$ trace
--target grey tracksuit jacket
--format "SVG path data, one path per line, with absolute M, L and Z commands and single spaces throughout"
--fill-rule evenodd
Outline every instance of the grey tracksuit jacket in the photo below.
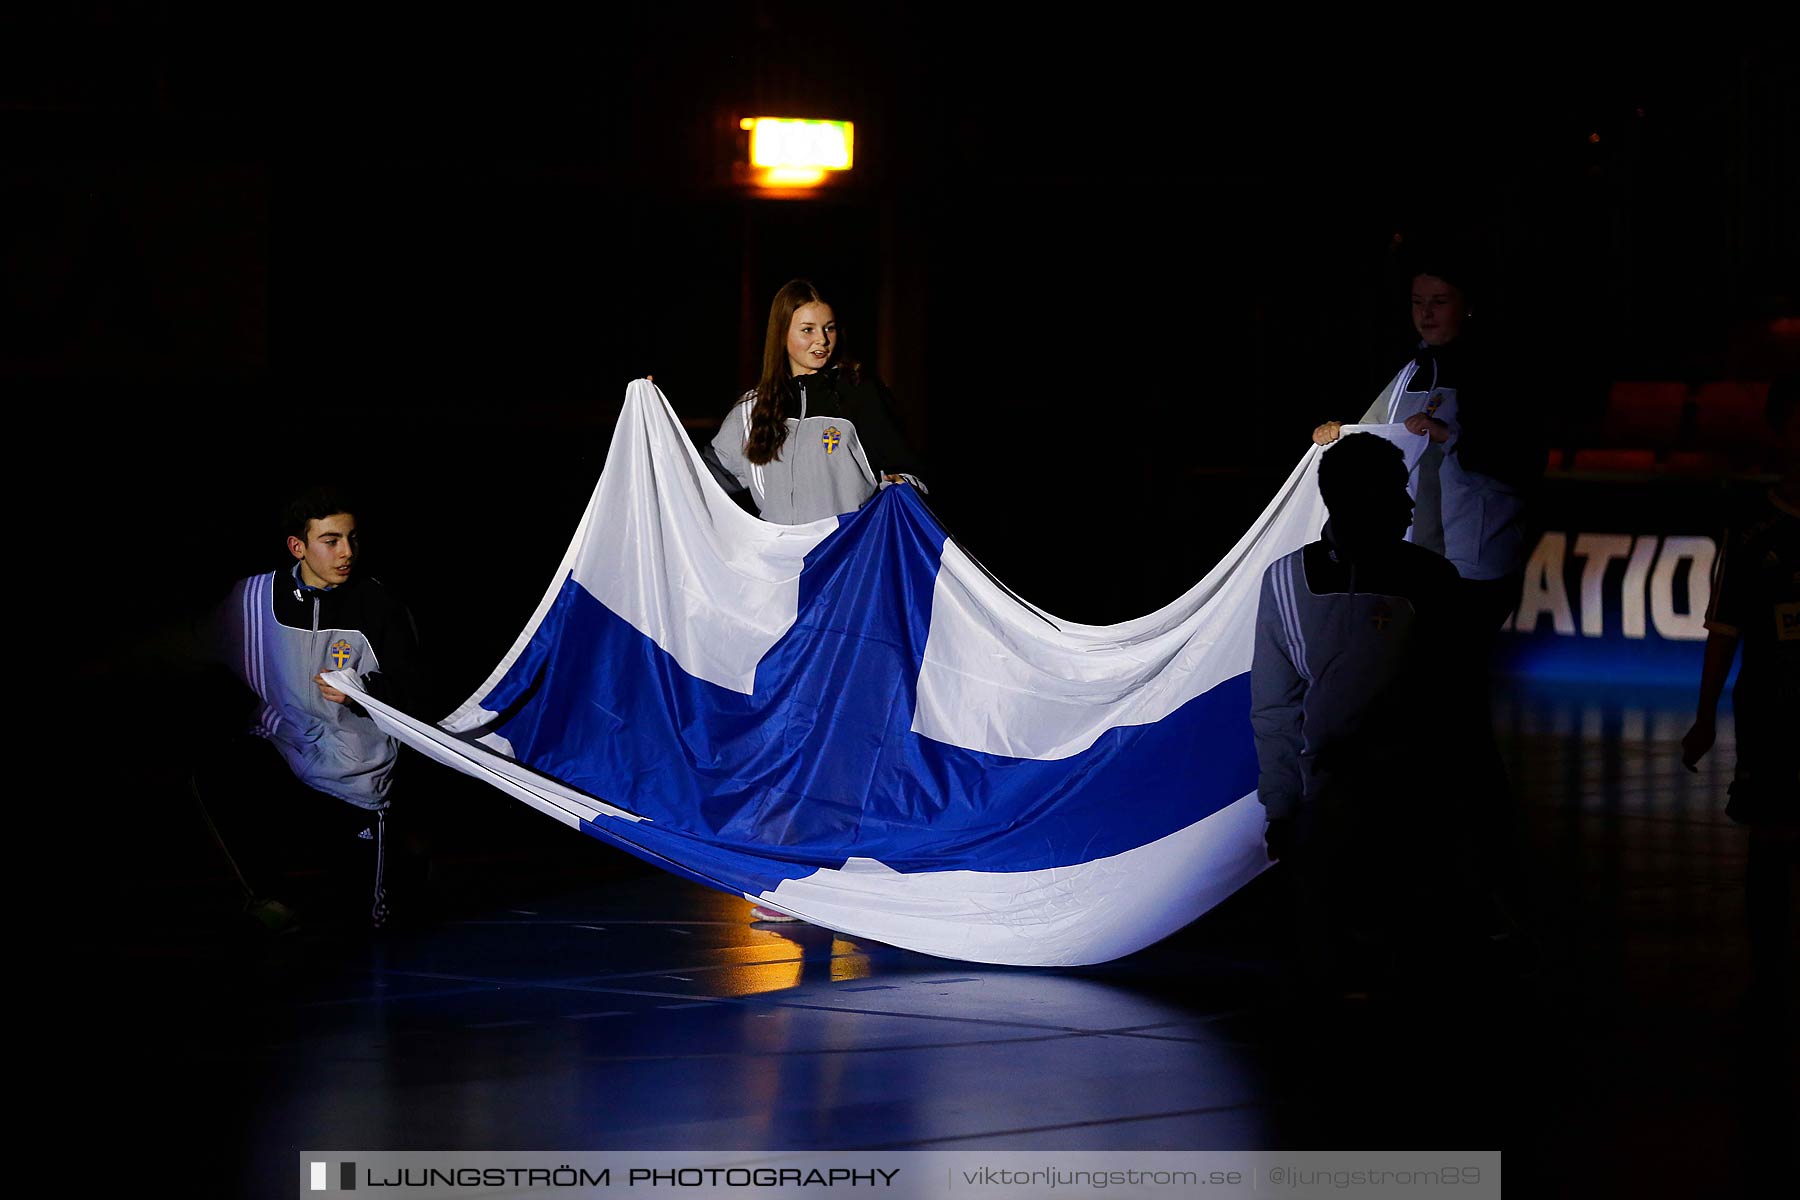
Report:
M 1259 796 L 1270 820 L 1293 816 L 1338 781 L 1366 782 L 1405 769 L 1419 730 L 1434 720 L 1432 674 L 1445 664 L 1454 635 L 1459 582 L 1448 561 L 1418 546 L 1397 541 L 1352 563 L 1323 539 L 1277 560 L 1265 571 L 1257 615 L 1251 679 L 1253 729 L 1259 765 Z
M 878 384 L 835 368 L 791 380 L 783 400 L 788 435 L 775 458 L 766 464 L 751 463 L 743 454 L 756 394 L 749 392 L 729 411 L 703 454 L 715 477 L 730 493 L 748 499 L 762 519 L 779 524 L 799 524 L 854 511 L 877 493 L 883 474 L 915 474 L 918 460 L 901 435 Z
M 404 684 L 413 671 L 417 640 L 410 614 L 374 579 L 363 578 L 329 590 L 305 588 L 292 570 L 279 570 L 238 581 L 213 619 L 214 649 L 261 701 L 253 731 L 275 745 L 297 778 L 315 789 L 365 809 L 384 809 L 399 747 L 357 706 L 326 701 L 312 679 L 319 672 L 346 668 L 358 676 L 369 693 L 405 706 Z

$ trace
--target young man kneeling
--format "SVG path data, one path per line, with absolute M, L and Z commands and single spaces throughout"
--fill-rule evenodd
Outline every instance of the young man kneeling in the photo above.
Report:
M 361 708 L 323 680 L 324 671 L 350 670 L 371 695 L 405 708 L 416 683 L 417 633 L 409 612 L 377 580 L 357 574 L 358 532 L 353 504 L 331 489 L 315 488 L 296 499 L 283 514 L 289 560 L 284 567 L 237 581 L 213 618 L 210 638 L 215 654 L 256 696 L 252 725 L 196 774 L 200 796 L 250 896 L 249 911 L 268 928 L 292 927 L 293 913 L 268 894 L 275 873 L 294 859 L 296 843 L 310 841 L 340 868 L 344 893 L 364 893 L 368 923 L 378 929 L 388 920 L 387 879 L 392 776 L 399 748 Z

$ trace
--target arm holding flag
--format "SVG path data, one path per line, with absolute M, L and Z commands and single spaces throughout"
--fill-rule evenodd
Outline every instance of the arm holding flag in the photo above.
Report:
M 1256 618 L 1251 675 L 1251 721 L 1259 767 L 1258 793 L 1269 823 L 1266 838 L 1271 859 L 1280 859 L 1292 843 L 1290 834 L 1303 797 L 1304 787 L 1300 764 L 1305 686 L 1298 664 L 1292 661 L 1275 592 L 1276 574 L 1289 568 L 1286 560 L 1277 560 L 1264 574 Z

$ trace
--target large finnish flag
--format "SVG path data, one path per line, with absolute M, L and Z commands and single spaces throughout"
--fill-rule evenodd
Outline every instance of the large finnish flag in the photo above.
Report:
M 1140 949 L 1196 918 L 1266 867 L 1248 708 L 1248 667 L 1260 577 L 1267 564 L 1315 536 L 1322 522 L 1310 451 L 1251 530 L 1201 582 L 1168 608 L 1115 627 L 1060 621 L 1010 594 L 953 543 L 909 486 L 889 487 L 857 513 L 800 526 L 775 526 L 746 515 L 716 486 L 659 388 L 642 380 L 630 384 L 603 474 L 552 585 L 513 648 L 473 697 L 435 726 L 356 694 L 393 735 L 569 824 L 693 880 L 767 903 L 818 925 L 945 957 L 1018 965 L 1093 964 Z

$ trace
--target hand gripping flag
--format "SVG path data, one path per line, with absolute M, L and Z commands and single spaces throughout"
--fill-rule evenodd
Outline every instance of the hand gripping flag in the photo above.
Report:
M 348 673 L 328 675 L 394 736 L 556 818 L 680 875 L 775 907 L 823 927 L 945 957 L 1000 964 L 1069 965 L 1106 961 L 1154 943 L 1215 905 L 1266 867 L 1248 704 L 1248 671 L 1260 577 L 1267 564 L 1315 536 L 1325 518 L 1312 477 L 1319 451 L 1311 449 L 1252 528 L 1200 583 L 1162 611 L 1100 628 L 1060 620 L 1012 595 L 951 541 L 910 486 L 889 486 L 857 513 L 792 527 L 751 518 L 717 487 L 659 388 L 639 380 L 629 386 L 603 473 L 549 589 L 509 653 L 472 697 L 439 724 L 423 723 L 363 694 Z

